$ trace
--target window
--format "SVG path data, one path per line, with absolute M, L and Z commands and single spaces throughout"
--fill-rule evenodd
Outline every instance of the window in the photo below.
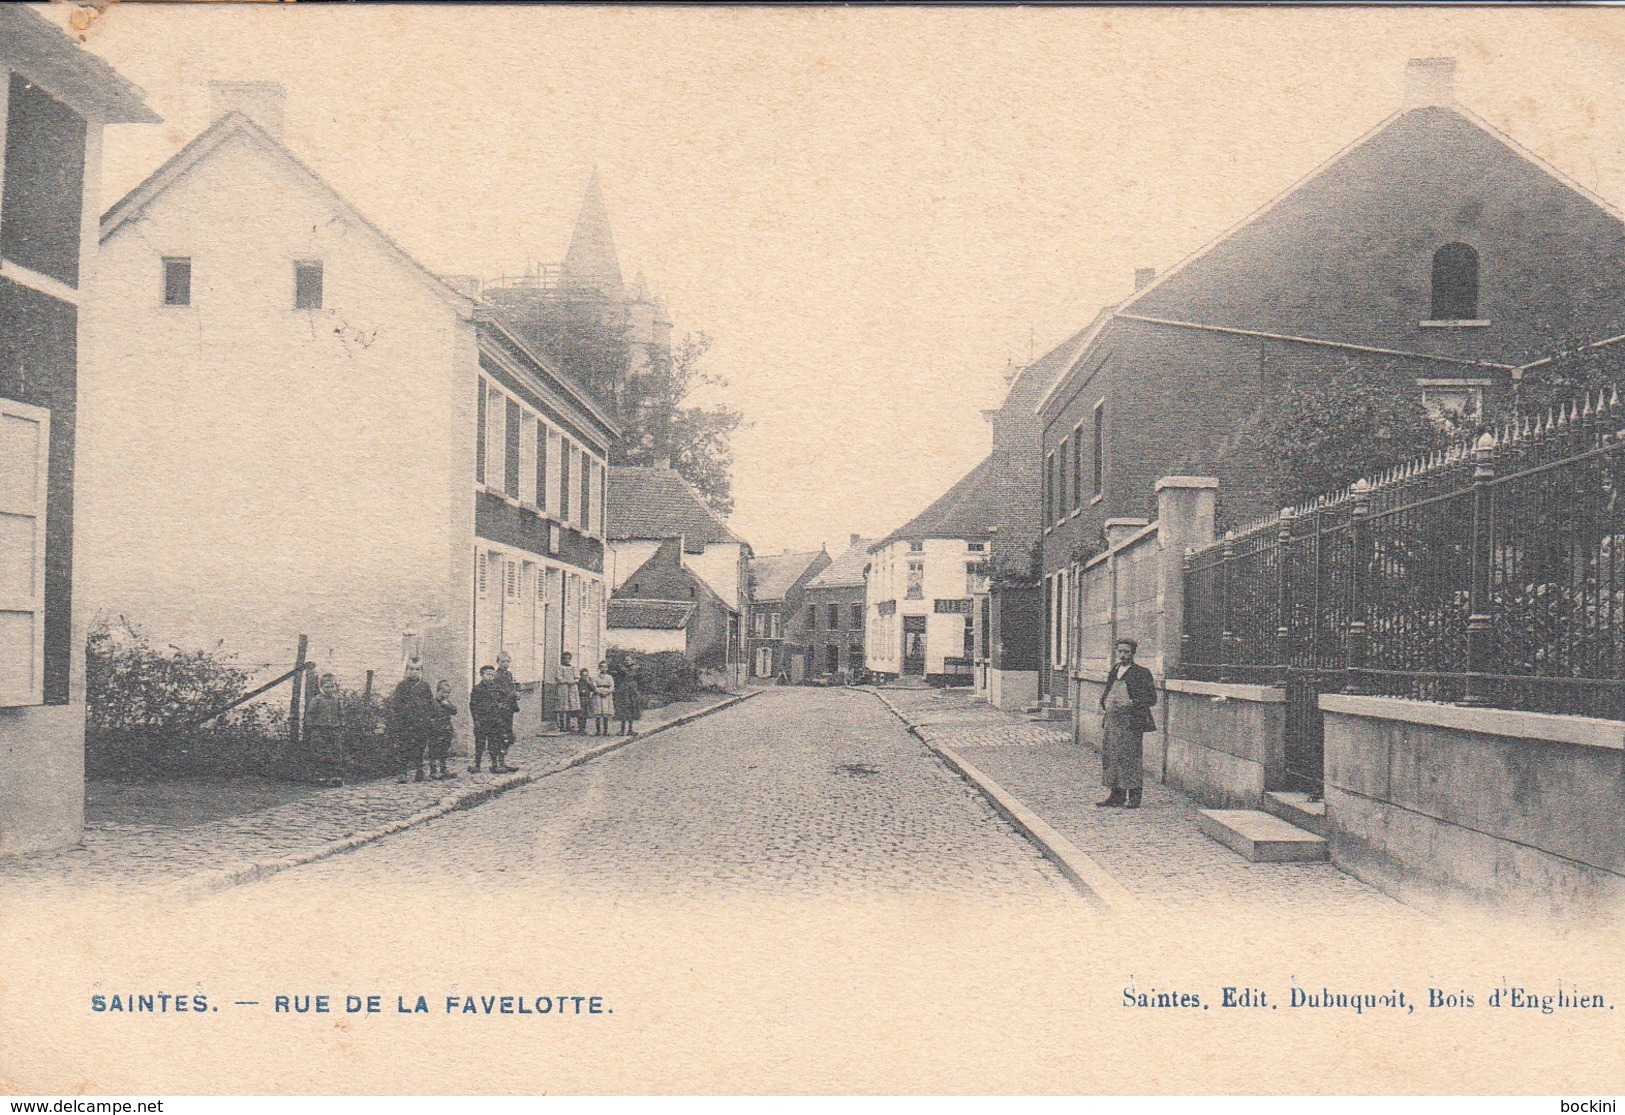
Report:
M 1104 466 L 1104 400 L 1096 404 L 1093 410 L 1092 495 L 1097 498 L 1103 494 Z
M 295 290 L 295 308 L 302 310 L 322 309 L 323 303 L 323 264 L 318 261 L 295 261 L 294 266 Z
M 1431 319 L 1438 321 L 1473 320 L 1478 317 L 1478 252 L 1468 245 L 1457 242 L 1442 246 L 1434 255 L 1432 265 L 1432 286 Z
M 968 552 L 982 553 L 986 551 L 986 543 L 982 542 L 970 542 L 966 544 Z
M 520 571 L 520 563 L 511 560 L 503 563 L 503 571 L 505 596 L 509 599 L 518 599 L 520 591 L 519 577 Z
M 817 619 L 817 605 L 807 605 L 806 625 L 809 630 L 813 630 L 817 628 L 818 624 Z
M 179 258 L 165 257 L 163 261 L 163 303 L 167 306 L 189 306 L 191 302 L 191 260 L 187 258 Z
M 923 542 L 921 541 L 909 542 L 909 552 L 914 553 L 918 553 L 923 552 Z
M 826 672 L 833 674 L 839 672 L 839 646 L 835 644 L 830 644 L 825 647 L 826 652 L 825 659 Z
M 518 403 L 512 399 L 506 399 L 505 443 L 505 455 L 503 476 L 504 492 L 510 497 L 517 499 L 520 491 L 520 480 L 521 458 L 520 450 L 522 426 L 521 421 L 521 409 Z
M 593 471 L 595 464 L 583 448 L 581 458 L 580 479 L 581 483 L 580 502 L 580 522 L 583 529 L 591 529 L 591 496 Z
M 49 434 L 49 410 L 0 399 L 0 707 L 43 704 L 45 536 Z
M 506 422 L 507 409 L 505 397 L 488 382 L 485 386 L 487 394 L 485 413 L 486 422 L 485 441 L 485 467 L 483 481 L 488 487 L 494 488 L 501 484 L 506 472 L 506 447 L 507 443 Z
M 1066 462 L 1069 455 L 1070 435 L 1063 438 L 1056 457 L 1056 466 L 1057 470 L 1055 487 L 1057 507 L 1056 514 L 1057 520 L 1065 517 L 1068 509 L 1067 486 L 1067 471 Z
M 1053 510 L 1053 490 L 1052 477 L 1054 469 L 1054 456 L 1052 452 L 1046 457 L 1041 481 L 1042 487 L 1042 493 L 1041 497 L 1043 520 L 1046 526 L 1053 523 L 1055 516 Z
M 483 485 L 486 481 L 487 429 L 487 388 L 485 382 L 482 378 L 477 385 L 476 445 L 475 482 Z
M 1072 444 L 1072 482 L 1073 508 L 1079 508 L 1082 503 L 1082 448 L 1083 431 L 1081 425 L 1074 429 Z
M 774 639 L 778 639 L 782 637 L 782 618 L 781 614 L 777 612 L 770 613 L 770 637 Z
M 536 507 L 544 510 L 548 509 L 548 428 L 539 420 L 536 424 Z
M 559 514 L 561 521 L 569 521 L 571 512 L 571 460 L 573 453 L 573 449 L 568 439 L 562 439 L 560 466 L 560 505 Z
M 827 613 L 828 615 L 828 627 L 832 630 L 837 630 L 841 627 L 840 614 L 840 605 L 836 603 L 832 603 L 828 605 Z
M 850 626 L 856 630 L 861 630 L 864 625 L 864 606 L 860 603 L 854 603 L 850 605 Z
M 923 599 L 923 575 L 924 567 L 923 562 L 909 561 L 907 568 L 907 581 L 906 598 L 911 599 Z

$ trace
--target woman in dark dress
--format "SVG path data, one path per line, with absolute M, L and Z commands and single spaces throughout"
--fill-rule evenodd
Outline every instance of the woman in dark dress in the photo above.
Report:
M 635 734 L 635 722 L 640 718 L 642 709 L 642 696 L 638 681 L 636 664 L 629 660 L 622 660 L 615 668 L 614 710 L 619 722 L 621 735 Z

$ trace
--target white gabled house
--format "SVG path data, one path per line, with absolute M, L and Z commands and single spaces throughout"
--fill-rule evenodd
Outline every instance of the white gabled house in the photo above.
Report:
M 562 650 L 595 662 L 603 647 L 606 461 L 616 430 L 592 397 L 529 347 L 463 284 L 429 273 L 280 142 L 281 87 L 243 84 L 215 88 L 220 118 L 105 214 L 101 227 L 102 293 L 89 331 L 80 432 L 83 600 L 94 614 L 119 615 L 182 647 L 222 645 L 248 663 L 287 663 L 299 634 L 309 634 L 312 658 L 352 686 L 373 670 L 384 688 L 398 679 L 405 656 L 421 655 L 430 682 L 445 678 L 465 696 L 478 668 L 507 649 L 521 684 L 538 681 Z

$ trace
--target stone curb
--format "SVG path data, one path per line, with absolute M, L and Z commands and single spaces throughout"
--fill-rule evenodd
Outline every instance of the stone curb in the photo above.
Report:
M 1126 914 L 1139 909 L 1139 901 L 1097 862 L 993 779 L 945 745 L 935 743 L 920 731 L 919 727 L 877 689 L 867 689 L 906 726 L 909 732 L 977 790 L 1004 818 L 1045 855 L 1085 898 L 1112 914 Z
M 344 853 L 456 811 L 471 809 L 516 788 L 579 766 L 638 741 L 736 705 L 758 694 L 751 691 L 685 714 L 650 729 L 587 749 L 561 764 L 542 771 L 515 774 L 480 787 L 443 798 L 438 803 L 402 819 L 301 852 L 271 859 L 257 860 L 191 875 L 159 891 L 157 901 L 190 903 L 232 887 L 264 879 L 277 873 Z

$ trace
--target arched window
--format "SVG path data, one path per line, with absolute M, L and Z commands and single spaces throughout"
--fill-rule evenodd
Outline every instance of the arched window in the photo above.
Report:
M 1469 245 L 1457 242 L 1442 246 L 1433 256 L 1431 318 L 1438 321 L 1473 320 L 1478 318 L 1478 253 Z

